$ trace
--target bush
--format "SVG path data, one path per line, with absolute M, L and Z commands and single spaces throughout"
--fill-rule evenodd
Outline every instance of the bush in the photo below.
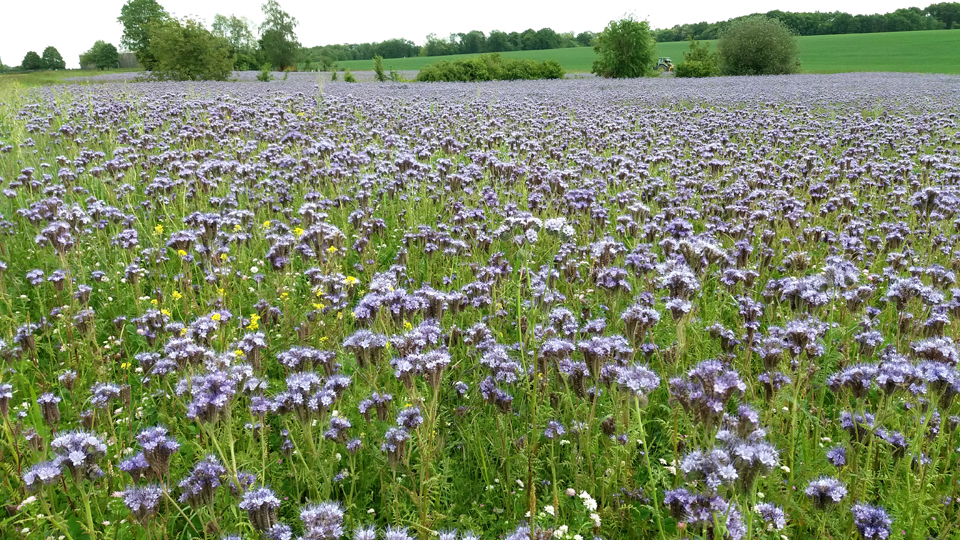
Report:
M 25 56 L 21 63 L 21 69 L 26 70 L 38 70 L 43 68 L 43 63 L 41 57 L 34 51 L 28 51 Z
M 261 68 L 257 76 L 257 80 L 263 82 L 268 82 L 273 80 L 274 78 L 271 72 L 272 66 L 268 63 L 264 63 Z
M 383 58 L 376 54 L 373 58 L 375 79 L 379 82 L 386 82 L 388 78 L 384 71 L 383 62 L 382 63 Z
M 156 78 L 170 80 L 226 80 L 232 72 L 234 64 L 234 58 L 230 52 L 230 46 L 226 39 L 216 36 L 197 21 L 192 19 L 169 19 L 150 25 L 148 53 L 155 61 L 151 75 Z
M 720 63 L 719 54 L 715 51 L 711 52 L 709 42 L 701 46 L 698 41 L 690 39 L 689 51 L 683 53 L 683 62 L 677 65 L 675 69 L 675 76 L 680 77 L 695 78 L 716 76 L 720 74 Z
M 419 82 L 467 82 L 497 80 L 517 80 L 550 79 L 562 78 L 565 74 L 561 65 L 553 60 L 538 62 L 528 59 L 514 59 L 504 58 L 496 53 L 452 61 L 441 61 L 428 65 L 421 69 L 416 78 Z
M 795 34 L 779 20 L 760 15 L 745 18 L 731 24 L 722 35 L 718 46 L 722 72 L 728 75 L 765 75 L 798 73 L 800 65 L 798 41 Z
M 343 78 L 344 82 L 353 83 L 357 82 L 357 80 L 349 69 L 348 69 L 344 71 L 344 75 Z
M 336 68 L 334 68 L 331 73 L 331 81 L 338 81 L 338 72 Z
M 608 25 L 595 39 L 594 49 L 598 57 L 593 63 L 592 72 L 602 77 L 625 78 L 632 78 L 645 76 L 651 73 L 656 51 L 656 43 L 652 35 L 649 25 L 646 21 L 637 21 L 630 16 L 618 21 L 611 21 Z

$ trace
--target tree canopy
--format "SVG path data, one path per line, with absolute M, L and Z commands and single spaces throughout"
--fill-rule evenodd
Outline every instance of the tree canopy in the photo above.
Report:
M 52 46 L 47 46 L 42 53 L 42 59 L 43 69 L 54 70 L 65 69 L 65 62 L 57 49 Z
M 99 69 L 109 69 L 118 67 L 119 63 L 119 53 L 114 45 L 98 40 L 91 48 L 80 56 L 80 60 L 81 66 L 94 65 Z
M 137 53 L 138 60 L 148 69 L 153 69 L 153 60 L 146 51 L 149 45 L 150 25 L 165 21 L 169 16 L 165 9 L 155 0 L 129 0 L 121 7 L 121 14 L 117 19 L 124 28 L 120 46 Z
M 25 54 L 25 56 L 21 64 L 21 69 L 28 70 L 36 70 L 43 69 L 43 63 L 41 57 L 34 51 L 30 51 Z
M 718 45 L 723 73 L 729 75 L 764 75 L 797 73 L 800 67 L 799 48 L 795 34 L 781 21 L 760 15 L 743 19 L 731 25 L 723 34 Z
M 651 71 L 656 49 L 656 44 L 651 34 L 649 24 L 645 21 L 637 21 L 631 15 L 617 21 L 612 21 L 595 39 L 594 49 L 598 57 L 593 64 L 592 72 L 603 77 L 625 78 L 640 77 L 646 75 Z
M 151 25 L 149 53 L 156 60 L 151 74 L 156 78 L 175 80 L 226 80 L 232 73 L 234 62 L 229 42 L 224 38 L 215 35 L 196 20 L 188 18 L 181 20 L 170 19 Z
M 214 35 L 224 38 L 229 44 L 231 52 L 235 59 L 236 68 L 242 70 L 250 70 L 258 67 L 256 53 L 258 44 L 252 29 L 253 23 L 244 17 L 228 16 L 217 14 L 214 18 L 211 28 Z
M 281 70 L 296 63 L 300 47 L 295 31 L 298 21 L 282 9 L 276 0 L 268 0 L 262 7 L 264 19 L 260 26 L 260 47 L 265 59 L 276 68 Z

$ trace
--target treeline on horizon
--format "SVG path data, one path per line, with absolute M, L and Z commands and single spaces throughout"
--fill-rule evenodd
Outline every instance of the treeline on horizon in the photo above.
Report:
M 422 57 L 578 47 L 591 45 L 596 33 L 589 31 L 578 33 L 559 33 L 549 28 L 510 33 L 494 30 L 488 35 L 481 31 L 475 30 L 465 33 L 455 33 L 444 39 L 431 33 L 423 47 L 403 38 L 370 43 L 325 45 L 302 49 L 302 60 L 327 66 L 337 62 L 355 60 L 368 60 L 378 55 L 384 58 Z M 853 15 L 843 12 L 787 12 L 775 10 L 762 14 L 782 22 L 799 36 L 932 30 L 960 28 L 960 2 L 944 2 L 931 5 L 923 9 L 915 7 L 898 9 L 885 14 Z M 653 34 L 658 42 L 717 39 L 732 22 L 757 14 L 722 21 L 677 25 L 671 28 L 654 30 Z

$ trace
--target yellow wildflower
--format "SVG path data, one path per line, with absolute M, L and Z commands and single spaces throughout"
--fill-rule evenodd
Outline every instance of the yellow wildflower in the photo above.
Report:
M 244 352 L 242 350 L 238 349 L 237 348 L 234 352 L 235 356 L 238 357 L 244 356 Z
M 408 321 L 404 320 L 403 323 L 404 329 L 408 331 L 412 329 L 412 324 Z
M 171 316 L 171 312 L 167 309 L 162 309 L 160 313 L 166 316 L 169 317 Z
M 177 291 L 173 291 L 172 295 L 173 300 L 177 301 L 183 298 L 182 294 Z
M 345 278 L 345 282 L 347 286 L 353 286 L 357 284 L 359 280 L 355 277 L 352 276 L 348 276 Z
M 227 261 L 228 257 L 227 253 L 221 253 L 220 257 L 221 261 Z
M 225 294 L 225 292 L 223 288 L 218 288 L 217 292 L 219 296 L 224 296 Z
M 302 236 L 304 233 L 304 229 L 303 229 L 300 227 L 296 227 L 294 230 L 295 235 L 298 237 Z
M 154 234 L 159 235 L 163 234 L 164 230 L 163 226 L 159 224 L 154 227 Z
M 335 246 L 331 246 L 327 248 L 327 252 L 332 254 L 337 252 L 337 248 Z
M 177 251 L 178 256 L 182 258 L 186 257 L 187 256 L 187 252 L 184 250 L 181 249 Z
M 221 320 L 221 316 L 220 313 L 215 313 L 211 315 L 211 319 L 214 321 L 219 321 Z
M 242 226 L 239 224 L 235 224 L 234 227 L 234 232 L 238 232 L 242 230 Z
M 267 220 L 268 221 L 264 221 L 262 225 L 263 228 L 269 228 L 271 225 L 271 221 Z
M 155 299 L 151 299 L 151 303 L 154 305 L 158 305 L 159 302 L 158 299 L 154 298 Z

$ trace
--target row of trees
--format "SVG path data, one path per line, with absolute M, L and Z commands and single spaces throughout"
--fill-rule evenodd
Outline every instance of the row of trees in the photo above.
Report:
M 762 15 L 739 19 L 726 27 L 718 43 L 718 50 L 712 52 L 708 44 L 702 45 L 691 39 L 690 51 L 684 54 L 684 61 L 676 67 L 676 75 L 680 77 L 705 77 L 719 75 L 765 75 L 797 73 L 800 69 L 799 50 L 796 34 L 780 20 Z M 594 49 L 598 56 L 591 67 L 594 74 L 605 77 L 630 78 L 651 75 L 655 64 L 656 39 L 647 22 L 628 17 L 617 21 L 612 21 L 594 41 Z
M 20 69 L 25 70 L 56 70 L 65 69 L 65 62 L 57 49 L 52 46 L 48 46 L 43 51 L 42 56 L 34 51 L 27 52 L 21 63 Z
M 156 77 L 180 80 L 208 79 L 225 80 L 233 69 L 250 70 L 259 66 L 282 70 L 296 65 L 301 47 L 295 35 L 296 19 L 283 10 L 276 0 L 268 0 L 262 6 L 264 20 L 257 28 L 260 38 L 254 37 L 254 23 L 246 18 L 217 14 L 210 29 L 194 18 L 174 18 L 155 0 L 128 0 L 121 9 L 118 20 L 124 27 L 121 45 L 136 53 L 138 61 Z
M 777 19 L 798 36 L 931 30 L 960 28 L 960 2 L 945 2 L 931 5 L 924 9 L 913 7 L 900 9 L 884 14 L 862 15 L 853 15 L 843 12 L 785 12 L 776 10 L 765 13 L 768 18 Z M 671 28 L 656 30 L 653 35 L 659 42 L 718 39 L 725 29 L 739 21 L 755 15 L 731 19 L 724 21 L 677 25 Z
M 495 30 L 488 35 L 481 31 L 476 30 L 465 33 L 455 33 L 443 39 L 434 34 L 427 35 L 426 45 L 420 46 L 409 40 L 398 38 L 377 42 L 353 44 L 337 44 L 304 48 L 300 60 L 326 68 L 337 62 L 355 60 L 368 60 L 378 56 L 385 58 L 398 58 L 439 56 L 461 54 L 493 53 L 520 50 L 534 50 L 589 46 L 596 35 L 592 32 L 572 33 L 558 33 L 548 27 L 540 30 L 529 29 L 523 32 L 514 32 L 508 33 Z
M 425 44 L 419 47 L 407 39 L 393 39 L 381 42 L 319 46 L 303 50 L 302 60 L 328 67 L 337 61 L 367 60 L 377 56 L 384 58 L 401 58 L 417 56 L 435 56 L 503 52 L 510 51 L 551 49 L 592 45 L 597 33 L 586 31 L 578 34 L 557 32 L 549 28 L 510 33 L 494 30 L 488 35 L 478 30 L 462 33 L 454 33 L 445 38 L 432 34 L 428 35 Z M 960 2 L 945 2 L 931 5 L 924 9 L 914 7 L 897 10 L 886 14 L 854 15 L 842 12 L 808 12 L 798 13 L 775 10 L 763 15 L 780 21 L 795 34 L 800 36 L 813 35 L 947 29 L 960 28 Z M 718 39 L 725 30 L 735 23 L 759 15 L 755 14 L 712 23 L 705 22 L 681 25 L 653 31 L 653 37 L 659 42 Z
M 475 30 L 465 33 L 454 33 L 445 38 L 439 37 L 435 34 L 428 34 L 425 45 L 419 46 L 409 40 L 399 38 L 378 42 L 354 44 L 339 44 L 313 47 L 303 50 L 303 60 L 329 67 L 335 62 L 355 60 L 367 60 L 377 56 L 384 58 L 403 58 L 420 56 L 425 57 L 464 54 L 492 53 L 523 50 L 537 50 L 589 46 L 597 34 L 588 31 L 577 34 L 569 33 L 558 33 L 548 27 L 537 30 L 529 29 L 523 32 L 503 32 L 495 29 L 488 35 L 481 31 Z

